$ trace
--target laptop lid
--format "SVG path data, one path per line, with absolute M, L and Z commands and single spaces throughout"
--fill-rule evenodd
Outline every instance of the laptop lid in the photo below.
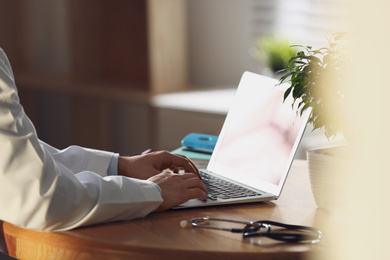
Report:
M 278 198 L 280 194 L 300 141 L 303 135 L 310 112 L 310 108 L 301 116 L 297 113 L 296 106 L 292 107 L 293 99 L 288 97 L 283 103 L 284 92 L 286 85 L 279 86 L 277 80 L 246 71 L 242 77 L 233 101 L 223 126 L 216 145 L 207 168 L 209 171 L 274 195 Z

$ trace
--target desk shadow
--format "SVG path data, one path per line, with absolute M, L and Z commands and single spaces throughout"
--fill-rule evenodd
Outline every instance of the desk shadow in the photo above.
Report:
M 154 212 L 143 218 L 131 220 L 106 223 L 82 227 L 73 230 L 58 232 L 58 233 L 74 237 L 85 239 L 90 239 L 94 240 L 98 234 L 102 235 L 113 230 L 122 230 L 127 229 L 131 230 L 132 226 L 142 227 L 145 229 L 156 229 L 156 226 L 162 225 L 171 228 L 180 227 L 180 221 L 184 220 L 188 220 L 192 218 L 208 216 L 213 217 L 233 219 L 248 221 L 254 221 L 262 219 L 267 219 L 271 216 L 276 206 L 273 202 L 258 202 L 257 203 L 237 204 L 193 208 L 177 209 L 173 209 L 163 212 Z
M 270 252 L 291 252 L 300 253 L 311 252 L 314 250 L 319 248 L 319 244 L 309 243 L 295 243 L 281 242 L 270 239 L 265 237 L 260 237 L 262 238 L 249 238 L 243 239 L 243 243 L 250 244 L 250 245 L 262 248 L 262 250 Z
M 0 259 L 3 260 L 17 260 L 17 259 L 10 256 L 9 255 L 2 252 L 0 252 Z
M 195 217 L 208 216 L 212 217 L 221 215 L 235 217 L 233 216 L 243 217 L 247 218 L 247 221 L 251 221 L 258 220 L 253 218 L 260 218 L 261 219 L 272 215 L 274 210 L 277 206 L 274 202 L 265 202 L 243 203 L 237 204 L 217 205 L 211 206 L 194 208 L 190 208 L 172 209 L 166 212 L 158 213 L 152 213 L 151 217 L 166 218 L 175 217 L 178 215 L 189 217 Z
M 4 254 L 8 255 L 8 252 L 5 240 L 3 228 L 3 224 L 4 222 L 0 220 L 0 253 L 4 253 Z M 1 257 L 0 259 L 2 259 Z

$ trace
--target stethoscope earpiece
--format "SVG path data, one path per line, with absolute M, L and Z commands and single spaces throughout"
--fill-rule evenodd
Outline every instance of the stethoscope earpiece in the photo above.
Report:
M 180 225 L 182 228 L 186 228 L 188 226 L 189 222 L 190 221 L 185 220 L 181 220 L 183 221 L 180 221 Z

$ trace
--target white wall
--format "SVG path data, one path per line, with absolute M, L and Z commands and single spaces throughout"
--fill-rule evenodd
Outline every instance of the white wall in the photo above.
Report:
M 243 72 L 247 70 L 255 72 L 258 68 L 256 62 L 250 57 L 250 48 L 254 45 L 249 24 L 250 24 L 251 0 L 187 0 L 188 15 L 189 73 L 189 83 L 193 86 L 237 86 Z
M 66 0 L 58 0 L 54 1 L 50 0 L 29 0 L 28 2 L 29 6 L 27 15 L 31 18 L 30 29 L 33 33 L 31 34 L 33 53 L 34 57 L 31 57 L 35 67 L 47 71 L 66 73 L 70 70 L 69 48 L 70 40 L 68 36 L 67 19 L 67 7 Z

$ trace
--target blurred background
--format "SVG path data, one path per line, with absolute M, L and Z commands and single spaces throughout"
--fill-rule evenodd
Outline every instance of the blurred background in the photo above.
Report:
M 271 62 L 273 55 L 288 52 L 291 44 L 311 45 L 317 48 L 326 46 L 332 33 L 346 30 L 346 17 L 350 0 L 133 0 L 0 0 L 0 46 L 7 53 L 13 68 L 22 104 L 36 127 L 40 139 L 61 149 L 73 144 L 113 151 L 128 155 L 137 154 L 148 148 L 172 150 L 179 146 L 182 138 L 190 132 L 197 132 L 218 135 L 239 81 L 244 70 L 279 78 Z M 298 152 L 298 158 L 305 158 L 306 150 L 330 144 L 321 131 L 312 132 L 309 126 Z M 337 139 L 332 142 L 343 142 Z

